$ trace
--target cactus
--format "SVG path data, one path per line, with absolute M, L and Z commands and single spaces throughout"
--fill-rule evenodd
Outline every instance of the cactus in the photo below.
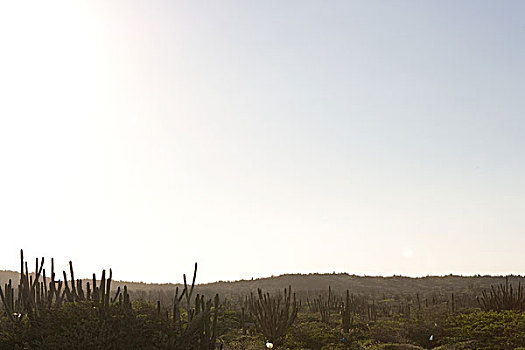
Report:
M 371 302 L 373 303 L 368 305 L 368 317 L 369 321 L 376 321 L 377 319 L 377 314 L 376 310 L 375 301 L 374 300 Z
M 481 297 L 476 297 L 479 305 L 483 310 L 496 310 L 494 311 L 506 310 L 525 311 L 525 297 L 523 288 L 519 282 L 517 290 L 514 290 L 512 285 L 508 282 L 508 275 L 505 279 L 505 284 L 501 284 L 496 287 L 492 285 L 489 293 L 483 291 Z
M 119 286 L 118 292 L 112 302 L 115 302 L 118 296 L 118 306 L 120 310 L 129 315 L 132 311 L 132 306 L 129 294 L 127 288 L 127 286 L 125 285 L 122 292 L 120 292 L 120 288 Z
M 97 287 L 96 274 L 93 274 L 92 285 L 88 282 L 86 284 L 86 292 L 84 292 L 83 281 L 75 279 L 73 265 L 69 260 L 70 274 L 71 281 L 69 282 L 65 271 L 63 271 L 64 283 L 63 281 L 64 289 L 62 297 L 69 302 L 76 302 L 89 300 L 95 303 L 95 306 L 99 309 L 102 314 L 107 311 L 110 305 L 116 302 L 120 294 L 120 287 L 118 287 L 114 297 L 111 297 L 112 270 L 110 268 L 108 278 L 106 278 L 106 270 L 102 270 L 102 275 L 99 288 Z M 53 273 L 52 283 L 54 286 L 54 271 Z M 53 268 L 53 260 L 52 262 L 52 270 Z M 61 306 L 59 302 L 57 306 Z M 59 283 L 59 290 L 61 285 Z
M 69 275 L 63 270 L 63 281 L 56 279 L 54 268 L 54 260 L 51 258 L 51 272 L 49 281 L 44 267 L 44 258 L 36 260 L 35 274 L 29 275 L 27 263 L 21 250 L 21 265 L 20 281 L 17 290 L 11 280 L 0 288 L 0 298 L 8 318 L 13 322 L 20 322 L 25 318 L 32 320 L 40 317 L 41 311 L 62 307 L 64 303 L 88 303 L 99 310 L 102 324 L 106 322 L 106 317 L 113 314 L 110 309 L 111 304 L 118 303 L 118 308 L 122 314 L 135 317 L 127 287 L 118 287 L 113 298 L 111 294 L 112 276 L 112 269 L 106 276 L 106 270 L 102 270 L 102 278 L 98 282 L 94 273 L 92 281 L 85 283 L 85 288 L 82 280 L 77 280 L 74 274 L 73 263 L 69 261 Z M 175 330 L 168 344 L 177 345 L 191 345 L 190 349 L 211 350 L 215 348 L 217 337 L 217 327 L 219 307 L 219 296 L 215 295 L 213 300 L 205 300 L 205 296 L 197 294 L 192 305 L 197 269 L 196 263 L 192 282 L 189 286 L 184 275 L 184 290 L 179 295 L 179 288 L 175 290 L 173 316 Z M 186 297 L 186 311 L 188 316 L 184 326 L 181 321 L 180 302 Z M 157 306 L 157 315 L 161 316 L 160 300 Z M 166 321 L 169 315 L 166 311 Z M 39 324 L 31 322 L 29 324 Z
M 334 311 L 339 312 L 343 303 L 342 304 L 341 300 L 336 299 L 331 290 L 330 285 L 328 288 L 328 295 L 326 301 L 321 294 L 319 297 L 314 299 L 311 302 L 307 297 L 307 302 L 308 308 L 310 312 L 315 313 L 319 312 L 321 317 L 321 321 L 325 323 L 329 324 L 331 319 L 331 312 Z
M 200 338 L 200 348 L 203 350 L 214 350 L 217 336 L 217 325 L 219 302 L 219 297 L 216 293 L 214 300 L 213 307 L 212 311 L 212 301 L 210 300 L 204 303 L 204 296 L 197 295 L 195 302 L 195 317 L 202 316 L 202 330 Z M 210 321 L 210 315 L 212 318 Z
M 93 301 L 95 305 L 100 311 L 102 313 L 106 312 L 109 308 L 110 304 L 114 304 L 121 295 L 121 290 L 119 286 L 113 298 L 111 295 L 112 269 L 109 269 L 109 275 L 106 279 L 106 270 L 103 270 L 101 276 L 99 286 L 97 286 L 96 274 L 93 272 L 92 281 L 92 286 L 87 283 L 88 296 L 86 300 Z M 79 285 L 82 286 L 81 282 Z M 127 288 L 126 291 L 127 294 Z
M 194 289 L 196 277 L 197 269 L 197 263 L 195 263 L 194 272 L 191 287 L 189 290 L 185 274 L 183 274 L 184 288 L 183 296 L 184 294 L 186 298 L 186 308 L 187 314 L 188 320 L 187 318 L 188 323 L 190 323 L 192 319 L 192 315 L 190 311 L 191 309 L 191 299 Z
M 181 329 L 182 325 L 181 321 L 180 304 L 181 301 L 186 292 L 186 290 L 182 290 L 184 291 L 179 295 L 179 287 L 176 287 L 176 288 L 173 301 L 173 316 L 172 314 L 173 319 L 173 323 L 176 328 Z
M 64 285 L 62 281 L 55 281 L 56 276 L 54 270 L 54 260 L 52 257 L 51 262 L 51 279 L 49 283 L 49 290 L 47 294 L 47 298 L 46 303 L 47 308 L 51 308 L 53 305 L 53 297 L 55 300 L 55 304 L 54 302 L 55 307 L 60 307 L 64 298 L 65 294 L 62 290 Z M 45 274 L 45 268 L 44 271 Z
M 354 320 L 354 315 L 358 313 L 355 306 L 356 304 L 356 299 L 353 295 L 351 296 L 348 289 L 346 292 L 346 299 L 342 306 L 341 310 L 342 328 L 344 333 L 350 333 L 350 329 L 352 328 Z
M 63 271 L 64 283 L 64 291 L 67 301 L 71 302 L 80 301 L 86 300 L 85 293 L 84 293 L 82 280 L 76 280 L 74 276 L 73 263 L 69 261 L 70 272 L 71 278 L 71 287 L 69 286 L 66 273 L 67 272 Z
M 14 289 L 12 285 L 12 280 L 9 278 L 9 282 L 5 284 L 4 288 L 5 292 L 5 296 L 1 286 L 0 289 L 0 297 L 2 301 L 7 315 L 10 320 L 14 322 L 20 322 L 22 319 L 18 303 L 15 303 L 14 294 Z
M 331 288 L 329 285 L 328 292 L 328 297 L 326 301 L 323 300 L 322 296 L 318 296 L 320 298 L 315 301 L 317 302 L 319 307 L 318 308 L 321 315 L 321 319 L 324 323 L 328 323 L 330 322 L 331 312 L 330 306 L 331 298 Z
M 191 286 L 188 285 L 186 275 L 183 275 L 184 287 L 179 296 L 179 288 L 176 286 L 173 302 L 173 325 L 178 331 L 182 338 L 194 344 L 198 344 L 198 348 L 202 350 L 211 350 L 215 349 L 215 344 L 217 336 L 217 327 L 219 303 L 219 296 L 216 294 L 212 305 L 212 300 L 205 301 L 204 296 L 197 294 L 192 308 L 192 296 L 194 291 L 197 271 L 197 262 L 195 265 Z M 180 304 L 184 296 L 186 301 L 187 322 L 185 327 L 182 327 Z
M 280 295 L 272 297 L 269 293 L 263 294 L 262 289 L 258 289 L 258 294 L 256 298 L 251 292 L 248 305 L 250 312 L 254 320 L 256 330 L 262 334 L 276 346 L 281 344 L 288 329 L 296 319 L 297 313 L 297 302 L 294 294 L 292 299 L 291 285 L 284 292 L 284 298 Z
M 102 273 L 102 279 L 99 287 L 96 287 L 96 281 L 95 274 L 93 274 L 93 287 L 87 282 L 87 293 L 84 292 L 83 284 L 82 280 L 75 279 L 73 265 L 71 261 L 69 262 L 70 278 L 69 282 L 66 272 L 63 271 L 64 281 L 56 280 L 54 268 L 54 259 L 51 259 L 51 274 L 49 282 L 48 282 L 44 265 L 44 258 L 36 259 L 34 276 L 29 274 L 27 263 L 24 259 L 23 250 L 20 250 L 20 257 L 21 265 L 20 280 L 18 287 L 18 296 L 15 301 L 15 295 L 14 288 L 11 281 L 4 286 L 4 291 L 0 286 L 0 296 L 6 313 L 11 321 L 18 322 L 24 317 L 37 318 L 41 310 L 60 307 L 64 301 L 71 302 L 75 302 L 87 300 L 93 301 L 100 309 L 102 313 L 109 308 L 110 303 L 114 303 L 117 299 L 120 293 L 120 287 L 113 298 L 110 297 L 111 288 L 112 272 L 110 268 L 109 278 L 105 279 L 105 269 Z
M 245 322 L 246 322 L 245 317 L 245 309 L 246 308 L 242 307 L 241 308 L 240 325 L 242 330 L 242 334 L 245 335 L 247 334 Z
M 41 259 L 40 264 L 38 258 L 36 258 L 35 269 L 35 276 L 30 275 L 28 269 L 27 262 L 24 261 L 23 250 L 21 250 L 20 253 L 21 266 L 20 281 L 18 287 L 18 297 L 15 303 L 14 298 L 14 289 L 11 282 L 5 285 L 5 294 L 0 285 L 0 298 L 8 315 L 9 319 L 15 322 L 19 321 L 25 316 L 32 318 L 38 318 L 39 310 L 44 304 L 45 306 L 43 287 L 39 280 L 42 273 L 44 262 L 44 258 Z

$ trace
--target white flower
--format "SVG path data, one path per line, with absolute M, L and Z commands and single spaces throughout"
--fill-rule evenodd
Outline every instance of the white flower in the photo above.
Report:
M 266 343 L 266 348 L 271 349 L 273 349 L 273 343 L 269 342 Z
M 432 334 L 429 339 L 429 341 L 433 341 L 433 337 L 434 338 Z

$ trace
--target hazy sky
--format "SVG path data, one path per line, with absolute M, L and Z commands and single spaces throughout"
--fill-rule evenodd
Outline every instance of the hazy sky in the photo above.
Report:
M 517 1 L 193 1 L 12 1 L 0 2 L 0 269 L 18 269 L 20 247 L 31 260 L 36 256 L 54 257 L 60 270 L 72 259 L 81 277 L 111 266 L 117 279 L 180 283 L 182 272 L 191 273 L 194 260 L 200 262 L 199 282 L 257 277 L 297 272 L 342 272 L 380 275 L 473 274 L 525 274 L 525 1 Z

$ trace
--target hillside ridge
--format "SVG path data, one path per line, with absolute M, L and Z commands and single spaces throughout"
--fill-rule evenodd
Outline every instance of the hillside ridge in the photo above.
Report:
M 196 284 L 197 290 L 201 293 L 207 295 L 218 293 L 224 296 L 229 296 L 245 294 L 255 291 L 259 288 L 269 291 L 275 291 L 283 289 L 290 285 L 301 296 L 315 294 L 327 290 L 329 285 L 336 292 L 341 292 L 347 289 L 356 294 L 365 294 L 370 296 L 389 295 L 402 295 L 420 293 L 432 293 L 436 292 L 477 294 L 493 285 L 505 283 L 505 276 L 482 275 L 468 276 L 455 275 L 414 277 L 396 275 L 392 276 L 362 276 L 345 273 L 312 273 L 310 274 L 285 274 L 277 276 L 255 278 L 251 280 L 224 281 Z M 149 292 L 158 291 L 169 292 L 181 283 L 151 283 L 128 281 L 114 280 L 114 287 L 127 285 L 131 292 Z M 4 270 L 0 272 L 0 283 L 5 284 L 10 278 L 14 281 L 18 280 L 19 272 Z M 508 275 L 509 283 L 525 285 L 525 276 L 517 275 Z

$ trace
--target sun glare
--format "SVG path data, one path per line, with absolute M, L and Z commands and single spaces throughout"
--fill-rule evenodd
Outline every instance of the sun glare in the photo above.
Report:
M 96 67 L 97 45 L 97 24 L 90 19 L 90 12 L 80 7 L 78 2 L 61 1 L 57 2 L 22 2 L 14 1 L 2 3 L 0 17 L 3 46 L 9 48 L 9 53 L 0 55 L 0 67 L 3 80 L 10 83 L 2 86 L 4 90 L 0 92 L 6 101 L 2 111 L 13 118 L 56 119 L 77 115 L 85 110 L 85 98 L 93 93 Z

